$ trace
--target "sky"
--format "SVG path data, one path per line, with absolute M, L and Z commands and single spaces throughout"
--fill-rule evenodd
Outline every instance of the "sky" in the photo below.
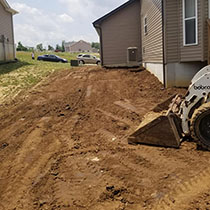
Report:
M 99 38 L 92 24 L 96 20 L 117 7 L 126 2 L 126 0 L 7 0 L 10 6 L 14 9 L 20 13 L 13 17 L 14 21 L 15 39 L 16 43 L 20 41 L 25 46 L 35 47 L 37 44 L 42 43 L 46 48 L 49 44 L 54 47 L 57 44 L 61 45 L 62 40 L 69 41 L 75 41 L 84 40 L 90 42 L 98 42 Z

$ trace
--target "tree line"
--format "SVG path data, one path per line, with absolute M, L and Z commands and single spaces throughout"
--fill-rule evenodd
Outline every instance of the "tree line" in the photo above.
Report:
M 65 46 L 64 48 L 65 41 L 63 40 L 61 44 L 62 45 L 56 44 L 55 49 L 53 46 L 49 45 L 48 44 L 47 48 L 43 47 L 43 44 L 41 43 L 37 44 L 35 48 L 33 47 L 27 47 L 25 46 L 20 42 L 19 41 L 16 49 L 18 51 L 32 51 L 36 50 L 41 51 L 47 51 L 45 50 L 52 51 L 56 51 L 65 52 Z M 100 49 L 100 44 L 96 42 L 92 42 L 91 45 L 92 48 Z

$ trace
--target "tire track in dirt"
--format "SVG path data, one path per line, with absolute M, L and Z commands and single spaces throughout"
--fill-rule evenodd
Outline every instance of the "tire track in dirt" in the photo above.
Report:
M 29 193 L 33 180 L 36 180 L 40 173 L 45 173 L 50 169 L 51 157 L 60 146 L 60 142 L 51 134 L 43 138 L 43 130 L 44 124 L 43 118 L 35 128 L 28 136 L 25 140 L 22 146 L 15 155 L 16 155 L 16 158 L 10 167 L 10 172 L 12 176 L 9 180 L 10 184 L 3 192 L 1 196 L 2 204 L 8 208 L 6 209 L 12 209 L 17 208 L 21 200 L 24 200 L 21 205 L 25 205 L 23 209 L 27 209 L 28 202 L 30 202 L 30 195 Z M 40 146 L 43 148 L 40 151 Z M 45 141 L 47 141 L 47 146 L 45 142 Z
M 1 203 L 0 206 L 0 210 L 6 210 L 6 209 Z
M 210 189 L 210 168 L 207 168 L 196 176 L 185 182 L 180 184 L 173 190 L 157 203 L 153 205 L 152 209 L 157 210 L 172 210 L 183 209 L 187 208 L 189 203 L 197 196 L 202 193 Z
M 58 166 L 66 168 L 66 172 L 58 168 L 59 173 L 54 186 L 54 196 L 57 205 L 66 206 L 70 206 L 74 205 L 76 207 L 81 208 L 88 209 L 88 206 L 89 200 L 93 200 L 94 198 L 93 194 L 95 194 L 97 190 L 96 189 L 94 193 L 94 186 L 98 186 L 102 180 L 102 174 L 99 169 L 100 167 L 96 164 L 98 163 L 93 161 L 94 158 L 88 158 L 88 154 L 83 154 L 82 158 L 80 154 L 64 158 Z M 65 166 L 66 162 L 71 163 L 67 167 Z M 89 194 L 88 196 L 88 192 L 92 192 Z

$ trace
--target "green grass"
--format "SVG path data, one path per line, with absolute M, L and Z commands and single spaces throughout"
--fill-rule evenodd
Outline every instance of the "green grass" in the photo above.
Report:
M 32 87 L 38 83 L 42 80 L 46 78 L 55 71 L 59 71 L 65 69 L 71 69 L 70 62 L 71 59 L 76 59 L 78 53 L 71 54 L 69 53 L 61 53 L 63 52 L 55 53 L 51 53 L 57 55 L 68 60 L 68 63 L 61 63 L 47 62 L 32 60 L 31 56 L 31 52 L 17 52 L 16 56 L 19 61 L 15 63 L 3 64 L 0 65 L 0 104 L 7 99 L 12 98 L 20 92 L 20 91 L 28 89 Z M 35 53 L 35 59 L 39 55 L 48 54 L 52 54 L 49 52 L 42 52 L 40 53 Z

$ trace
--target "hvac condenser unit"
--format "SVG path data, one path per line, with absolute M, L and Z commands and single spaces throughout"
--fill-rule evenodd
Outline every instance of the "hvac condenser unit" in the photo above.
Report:
M 127 48 L 127 60 L 128 64 L 134 64 L 138 63 L 138 48 L 136 47 L 131 47 Z

